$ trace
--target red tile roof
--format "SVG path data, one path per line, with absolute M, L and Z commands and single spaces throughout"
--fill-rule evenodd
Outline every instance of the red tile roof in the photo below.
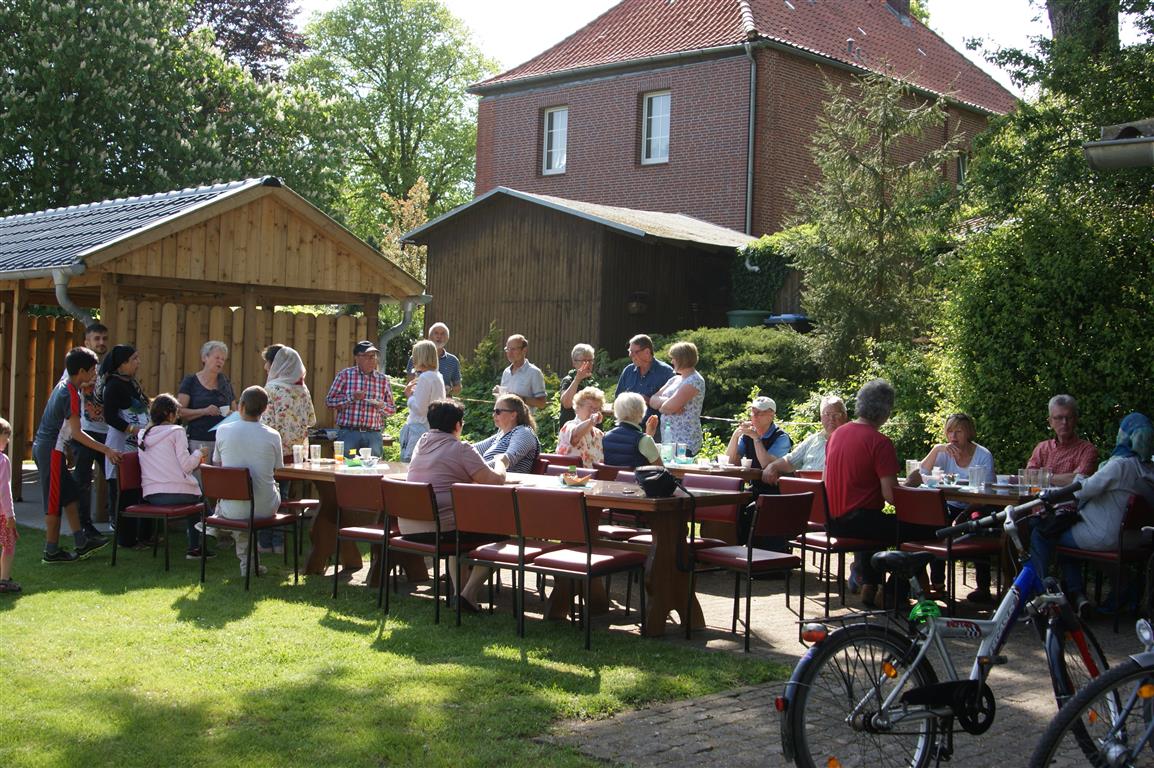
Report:
M 867 70 L 886 73 L 933 93 L 949 94 L 955 99 L 998 114 L 1013 110 L 1016 100 L 1013 95 L 929 28 L 912 18 L 901 19 L 883 0 L 624 0 L 575 33 L 529 61 L 476 85 L 476 91 L 483 92 L 530 78 L 565 77 L 585 68 L 627 64 L 648 58 L 736 45 L 753 39 L 809 52 Z

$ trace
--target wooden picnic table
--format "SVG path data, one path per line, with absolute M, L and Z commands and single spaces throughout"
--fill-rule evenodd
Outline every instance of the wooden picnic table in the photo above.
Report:
M 646 634 L 653 637 L 664 634 L 669 613 L 676 613 L 684 622 L 689 593 L 689 574 L 677 560 L 684 547 L 678 543 L 687 535 L 689 497 L 680 492 L 670 498 L 647 498 L 636 484 L 612 481 L 591 481 L 587 486 L 568 489 L 584 495 L 591 511 L 608 508 L 636 511 L 642 515 L 652 530 L 654 543 L 649 550 L 645 568 L 647 597 Z M 287 466 L 276 473 L 277 478 L 310 480 L 316 483 L 322 508 L 314 522 L 311 539 L 313 547 L 305 566 L 305 573 L 322 573 L 332 552 L 335 539 L 335 476 L 351 470 L 340 465 L 305 463 Z M 751 498 L 750 493 L 695 489 L 696 504 L 700 506 L 723 505 L 745 502 Z M 509 473 L 508 478 L 511 483 L 539 487 L 564 487 L 557 476 Z M 405 463 L 379 464 L 371 470 L 374 474 L 402 479 L 407 476 Z M 362 560 L 353 542 L 342 542 L 341 563 L 349 567 L 359 567 Z M 689 618 L 695 628 L 704 626 L 704 618 L 699 604 L 694 597 Z M 557 611 L 564 610 L 563 600 L 553 600 Z M 630 545 L 612 541 L 611 546 L 621 547 Z M 425 561 L 418 557 L 422 571 Z
M 717 464 L 705 463 L 676 464 L 672 463 L 665 466 L 676 477 L 683 477 L 688 474 L 714 475 L 739 478 L 747 482 L 761 480 L 763 469 L 753 467 L 745 468 L 739 465 L 730 464 L 722 466 Z

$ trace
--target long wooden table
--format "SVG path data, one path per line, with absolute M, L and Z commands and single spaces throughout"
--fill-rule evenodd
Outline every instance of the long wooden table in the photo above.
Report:
M 337 509 L 335 479 L 338 473 L 349 472 L 343 464 L 305 462 L 298 464 L 291 464 L 275 471 L 275 477 L 279 480 L 304 480 L 314 482 L 321 505 L 312 526 L 310 535 L 311 547 L 303 569 L 304 574 L 324 574 L 335 547 L 337 528 Z M 405 572 L 407 580 L 414 582 L 428 580 L 428 570 L 423 559 L 416 555 L 398 555 L 396 559 Z M 349 571 L 359 570 L 363 565 L 361 553 L 354 541 L 343 541 L 340 546 L 339 565 Z M 397 463 L 390 465 L 382 463 L 371 469 L 374 473 L 383 476 L 391 472 L 404 471 L 405 465 Z M 375 525 L 377 521 L 359 517 L 355 519 L 343 519 L 343 523 L 351 525 Z M 374 583 L 378 575 L 370 574 L 370 583 Z
M 653 637 L 664 634 L 669 613 L 676 613 L 682 621 L 689 620 L 695 628 L 705 626 L 700 605 L 694 597 L 689 618 L 684 615 L 689 601 L 689 574 L 678 564 L 679 542 L 687 536 L 690 498 L 683 493 L 667 498 L 647 498 L 635 483 L 593 481 L 581 488 L 566 488 L 572 492 L 585 494 L 590 509 L 609 508 L 636 511 L 644 517 L 653 532 L 653 544 L 648 553 L 645 570 L 647 599 L 646 634 Z M 333 464 L 314 465 L 306 463 L 277 470 L 277 478 L 310 480 L 316 483 L 322 507 L 313 525 L 312 538 L 313 548 L 305 565 L 305 573 L 322 573 L 332 553 L 335 539 L 335 476 L 348 470 Z M 725 505 L 749 501 L 750 493 L 694 489 L 697 506 Z M 538 487 L 565 488 L 556 476 L 509 473 L 510 483 Z M 353 542 L 342 543 L 341 563 L 350 567 L 359 567 L 362 559 Z M 393 463 L 374 467 L 374 474 L 404 479 L 407 465 Z

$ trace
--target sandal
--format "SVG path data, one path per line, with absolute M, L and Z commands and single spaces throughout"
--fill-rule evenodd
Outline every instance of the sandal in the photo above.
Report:
M 0 593 L 8 593 L 15 594 L 23 592 L 20 584 L 10 579 L 5 580 L 0 580 Z

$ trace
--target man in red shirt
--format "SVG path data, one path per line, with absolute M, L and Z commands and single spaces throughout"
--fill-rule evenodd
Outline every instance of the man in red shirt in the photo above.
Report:
M 1050 399 L 1048 422 L 1055 434 L 1054 438 L 1038 442 L 1027 464 L 1028 468 L 1049 468 L 1052 473 L 1052 485 L 1061 486 L 1071 483 L 1076 475 L 1090 476 L 1096 471 L 1099 461 L 1098 450 L 1092 443 L 1079 437 L 1077 433 L 1078 409 L 1076 399 L 1069 395 L 1061 394 Z

